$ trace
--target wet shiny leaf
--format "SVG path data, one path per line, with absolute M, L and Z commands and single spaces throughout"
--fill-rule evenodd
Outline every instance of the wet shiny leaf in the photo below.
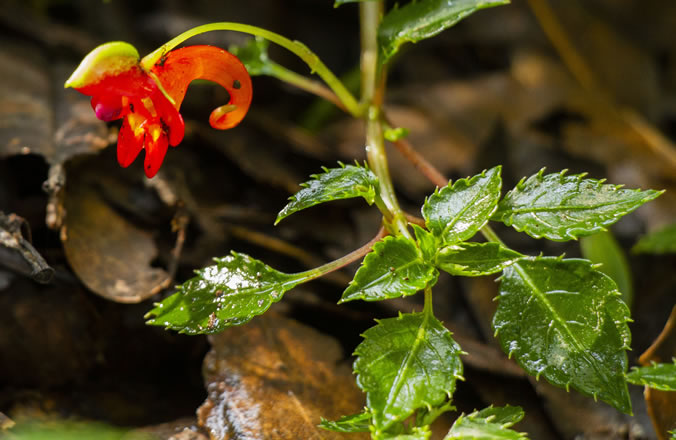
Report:
M 386 434 L 378 438 L 385 440 L 427 440 L 431 438 L 432 433 L 430 430 L 429 426 L 423 426 L 421 427 L 414 427 L 409 434 L 390 435 Z
M 273 303 L 279 301 L 285 292 L 304 281 L 299 275 L 282 273 L 247 255 L 232 252 L 232 255 L 215 260 L 216 264 L 198 271 L 198 275 L 178 287 L 178 292 L 157 304 L 146 316 L 148 324 L 162 326 L 188 334 L 215 333 L 234 325 L 239 325 L 249 321 L 255 316 L 263 314 Z
M 655 363 L 650 366 L 637 368 L 635 366 L 627 375 L 628 382 L 638 385 L 644 385 L 648 387 L 663 391 L 676 391 L 676 358 L 673 363 L 669 364 L 663 363 Z
M 400 46 L 407 42 L 417 42 L 434 36 L 454 25 L 461 20 L 480 9 L 507 4 L 510 0 L 417 0 L 400 7 L 394 7 L 384 17 L 378 29 L 378 37 L 383 63 L 399 51 Z
M 296 212 L 324 202 L 359 197 L 363 197 L 369 205 L 374 203 L 378 186 L 378 180 L 374 173 L 366 167 L 351 165 L 346 166 L 341 164 L 340 168 L 324 169 L 324 173 L 313 175 L 313 179 L 302 184 L 302 189 L 290 198 L 290 202 L 286 205 L 278 215 L 275 225 L 284 218 Z
M 364 340 L 354 352 L 358 357 L 354 364 L 354 369 L 359 387 L 367 393 L 367 405 L 373 415 L 373 423 L 377 433 L 382 433 L 395 423 L 403 421 L 413 413 L 416 409 L 441 405 L 454 392 L 456 379 L 461 378 L 463 368 L 459 357 L 461 350 L 447 329 L 430 313 L 403 314 L 396 318 L 384 319 L 364 333 Z
M 521 420 L 524 416 L 523 410 L 519 407 L 504 406 L 506 407 L 490 407 L 483 410 L 474 412 L 468 415 L 462 415 L 456 420 L 451 429 L 443 440 L 512 440 L 525 439 L 526 435 L 508 428 Z
M 535 238 L 545 238 L 555 241 L 565 241 L 592 234 L 603 230 L 643 204 L 658 197 L 663 191 L 622 189 L 620 185 L 603 184 L 603 180 L 584 178 L 585 174 L 573 175 L 565 175 L 565 171 L 545 175 L 544 170 L 522 181 L 501 200 L 497 210 L 491 219 L 502 222 Z
M 425 202 L 422 209 L 422 213 L 428 229 L 443 243 L 452 244 L 466 240 L 475 235 L 487 222 L 495 210 L 499 199 L 502 181 L 500 175 L 501 167 L 497 166 L 471 178 L 460 179 L 453 183 L 441 189 L 437 189 Z
M 631 413 L 631 404 L 624 375 L 627 368 L 627 358 L 625 350 L 629 349 L 631 335 L 628 327 L 629 311 L 621 299 L 615 283 L 606 275 L 594 269 L 588 260 L 539 257 L 521 260 L 504 270 L 500 287 L 499 304 L 493 320 L 493 326 L 504 351 L 511 356 L 529 373 L 538 377 L 543 376 L 552 384 L 567 388 L 571 386 L 584 394 L 595 396 L 626 413 Z
M 435 284 L 439 272 L 429 263 L 424 260 L 420 250 L 416 246 L 414 242 L 402 236 L 388 236 L 374 245 L 373 249 L 365 258 L 353 280 L 343 294 L 340 303 L 359 299 L 367 301 L 376 301 L 412 295 L 430 285 Z
M 447 246 L 439 251 L 436 258 L 436 265 L 441 269 L 453 275 L 466 276 L 478 276 L 494 274 L 501 271 L 506 267 L 524 257 L 519 253 L 496 243 L 485 243 L 465 242 L 459 244 Z
M 437 245 L 436 240 L 433 234 L 419 226 L 414 224 L 412 225 L 416 239 L 417 244 L 422 253 L 424 260 L 430 262 L 434 261 L 434 257 L 438 249 Z
M 367 412 L 361 413 L 342 417 L 336 421 L 332 421 L 323 419 L 319 426 L 326 430 L 345 433 L 362 432 L 368 432 L 371 418 L 371 414 Z

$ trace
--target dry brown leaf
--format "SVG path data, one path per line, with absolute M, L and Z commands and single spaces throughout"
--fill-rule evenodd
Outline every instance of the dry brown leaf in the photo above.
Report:
M 204 362 L 205 380 L 209 396 L 198 412 L 199 423 L 208 430 L 212 439 L 244 440 L 267 439 L 344 439 L 343 435 L 317 428 L 321 417 L 334 420 L 341 416 L 361 412 L 364 397 L 356 387 L 349 366 L 338 364 L 343 355 L 337 341 L 319 333 L 315 330 L 273 313 L 268 313 L 243 326 L 233 328 L 209 337 L 213 347 Z M 369 438 L 365 435 L 352 434 L 350 438 L 358 439 Z
M 46 62 L 41 51 L 30 45 L 22 45 L 21 48 L 3 43 L 0 53 L 0 109 L 0 157 L 37 152 L 47 152 L 53 148 L 52 141 L 53 126 L 52 109 L 49 100 L 51 85 Z
M 157 293 L 169 280 L 169 274 L 162 269 L 151 267 L 151 263 L 157 255 L 157 248 L 150 234 L 138 229 L 113 210 L 94 190 L 91 186 L 82 181 L 71 181 L 67 189 L 65 203 L 67 215 L 61 235 L 65 254 L 73 270 L 86 286 L 95 293 L 113 301 L 124 303 L 137 303 Z
M 43 156 L 48 163 L 53 164 L 63 163 L 70 158 L 85 153 L 94 153 L 108 145 L 107 130 L 105 124 L 97 119 L 92 111 L 87 98 L 72 90 L 63 90 L 63 83 L 73 66 L 61 64 L 50 65 L 42 51 L 27 43 L 19 44 L 4 44 L 0 50 L 0 78 L 4 79 L 0 85 L 0 158 L 21 154 L 37 154 Z

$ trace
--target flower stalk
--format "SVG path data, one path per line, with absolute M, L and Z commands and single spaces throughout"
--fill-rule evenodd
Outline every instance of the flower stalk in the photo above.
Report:
M 153 66 L 167 53 L 191 37 L 214 31 L 234 31 L 262 37 L 288 50 L 296 55 L 308 65 L 312 72 L 317 74 L 337 96 L 349 113 L 357 117 L 362 114 L 362 110 L 358 102 L 331 70 L 320 60 L 318 56 L 302 43 L 287 38 L 274 32 L 255 26 L 231 22 L 217 22 L 198 26 L 180 34 L 145 57 L 141 62 L 144 68 Z

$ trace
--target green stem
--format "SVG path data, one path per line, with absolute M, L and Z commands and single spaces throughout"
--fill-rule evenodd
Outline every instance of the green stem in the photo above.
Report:
M 393 219 L 392 214 L 388 206 L 384 201 L 381 196 L 377 193 L 374 199 L 376 206 L 381 212 L 384 217 L 384 221 L 389 224 L 392 223 Z
M 295 274 L 295 278 L 304 282 L 307 282 L 315 279 L 337 270 L 361 258 L 365 255 L 370 252 L 373 246 L 384 237 L 387 233 L 384 228 L 381 228 L 373 239 L 371 239 L 368 243 L 346 255 L 340 258 L 313 269 Z
M 429 316 L 434 316 L 433 309 L 433 299 L 432 290 L 430 286 L 426 286 L 424 290 L 424 305 L 423 312 L 427 314 Z
M 383 121 L 381 115 L 382 100 L 384 93 L 384 71 L 378 68 L 378 54 L 377 31 L 382 11 L 382 0 L 360 2 L 360 16 L 362 47 L 361 65 L 362 71 L 362 94 L 361 103 L 367 110 L 364 115 L 366 119 L 366 150 L 368 163 L 372 170 L 379 177 L 379 193 L 382 203 L 378 205 L 385 218 L 386 227 L 393 233 L 399 234 L 411 239 L 405 214 L 400 207 L 397 200 L 389 170 L 385 149 L 383 131 Z
M 271 63 L 269 75 L 294 86 L 300 89 L 304 90 L 332 103 L 342 110 L 347 112 L 347 110 L 344 104 L 337 95 L 320 83 L 290 70 L 276 63 Z
M 408 230 L 406 216 L 400 207 L 398 203 L 389 171 L 388 163 L 384 143 L 382 124 L 378 114 L 378 108 L 374 106 L 369 108 L 369 116 L 367 120 L 366 137 L 366 148 L 368 163 L 373 172 L 378 176 L 379 182 L 379 193 L 382 203 L 379 207 L 384 216 L 389 229 L 391 229 L 393 233 L 397 233 L 407 237 L 412 238 Z
M 285 48 L 296 55 L 308 65 L 313 72 L 320 76 L 333 91 L 351 114 L 359 117 L 362 113 L 360 105 L 339 79 L 333 73 L 319 58 L 316 54 L 303 44 L 297 41 L 293 41 L 276 33 L 254 26 L 231 22 L 218 22 L 195 27 L 179 35 L 142 59 L 141 63 L 144 69 L 148 71 L 168 52 L 191 37 L 204 33 L 214 31 L 236 31 L 262 37 Z
M 362 49 L 361 52 L 361 76 L 362 80 L 361 89 L 361 105 L 362 109 L 368 108 L 372 103 L 378 81 L 378 56 L 377 31 L 383 7 L 381 0 L 366 2 L 360 4 L 360 18 L 361 40 Z
M 483 227 L 480 231 L 482 234 L 488 241 L 497 243 L 502 245 L 505 246 L 504 242 L 500 239 L 496 232 L 487 224 L 483 226 Z

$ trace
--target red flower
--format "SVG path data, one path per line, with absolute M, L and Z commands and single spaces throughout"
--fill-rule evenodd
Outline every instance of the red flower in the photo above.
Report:
M 183 100 L 189 84 L 197 78 L 216 82 L 227 90 L 230 96 L 229 103 L 214 110 L 209 119 L 211 126 L 218 129 L 227 129 L 236 126 L 247 113 L 252 97 L 251 79 L 244 66 L 235 56 L 220 48 L 203 45 L 186 47 L 169 52 L 148 70 L 144 69 L 136 49 L 127 43 L 113 42 L 99 46 L 87 56 L 66 83 L 65 87 L 72 87 L 84 94 L 92 97 L 91 104 L 98 118 L 107 121 L 124 118 L 118 137 L 117 158 L 122 167 L 128 167 L 145 147 L 144 171 L 148 178 L 153 177 L 160 168 L 169 145 L 176 147 L 184 137 L 184 122 L 178 110 Z

